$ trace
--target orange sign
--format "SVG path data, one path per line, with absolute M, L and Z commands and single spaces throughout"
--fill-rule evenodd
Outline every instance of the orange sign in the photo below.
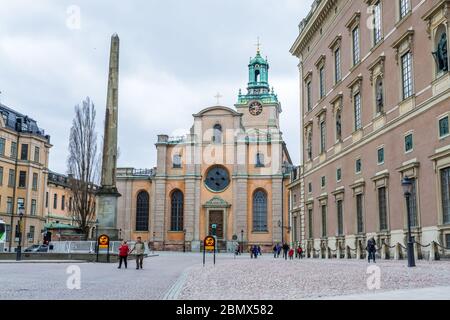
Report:
M 107 249 L 109 247 L 109 243 L 110 241 L 109 236 L 105 235 L 101 235 L 98 239 L 98 245 L 100 249 Z
M 205 238 L 204 242 L 205 250 L 215 250 L 215 245 L 216 241 L 214 237 L 210 236 L 209 236 Z

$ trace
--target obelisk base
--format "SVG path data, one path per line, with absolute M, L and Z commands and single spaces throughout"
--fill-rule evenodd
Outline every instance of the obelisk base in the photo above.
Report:
M 119 241 L 119 231 L 117 228 L 117 207 L 118 199 L 121 195 L 118 193 L 113 193 L 99 192 L 97 195 L 96 207 L 96 211 L 98 222 L 98 236 L 105 234 L 109 236 L 111 241 Z

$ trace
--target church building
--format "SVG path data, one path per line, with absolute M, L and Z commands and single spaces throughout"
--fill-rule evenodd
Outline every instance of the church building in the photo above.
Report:
M 208 235 L 216 235 L 221 250 L 232 251 L 238 243 L 244 245 L 259 245 L 265 250 L 271 250 L 274 244 L 289 241 L 288 192 L 289 175 L 287 168 L 292 166 L 291 160 L 280 130 L 281 103 L 268 82 L 269 65 L 258 50 L 256 55 L 249 63 L 249 78 L 247 94 L 240 92 L 235 107 L 215 106 L 209 107 L 193 115 L 193 125 L 188 135 L 181 137 L 158 136 L 156 145 L 157 155 L 157 167 L 149 170 L 138 170 L 130 168 L 119 168 L 117 172 L 117 188 L 122 197 L 118 201 L 118 226 L 121 239 L 134 239 L 139 236 L 159 250 L 198 251 L 202 249 L 202 240 Z

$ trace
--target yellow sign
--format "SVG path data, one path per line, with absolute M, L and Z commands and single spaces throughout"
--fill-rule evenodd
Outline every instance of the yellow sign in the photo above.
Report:
M 99 249 L 107 249 L 109 246 L 110 239 L 109 238 L 107 235 L 101 235 L 98 239 L 98 245 Z
M 204 242 L 205 250 L 211 250 L 211 251 L 215 250 L 215 243 L 216 241 L 214 237 L 210 236 L 209 236 L 205 238 Z

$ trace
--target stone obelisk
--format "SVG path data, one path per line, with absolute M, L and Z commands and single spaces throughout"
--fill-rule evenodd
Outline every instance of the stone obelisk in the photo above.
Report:
M 98 235 L 107 234 L 111 240 L 119 240 L 119 232 L 117 228 L 117 206 L 118 198 L 121 196 L 118 191 L 116 185 L 117 152 L 118 128 L 118 98 L 119 76 L 119 49 L 120 41 L 118 35 L 114 34 L 111 39 L 111 44 L 108 85 L 104 135 L 101 180 L 101 186 L 97 193 L 96 211 L 99 224 L 98 229 Z

